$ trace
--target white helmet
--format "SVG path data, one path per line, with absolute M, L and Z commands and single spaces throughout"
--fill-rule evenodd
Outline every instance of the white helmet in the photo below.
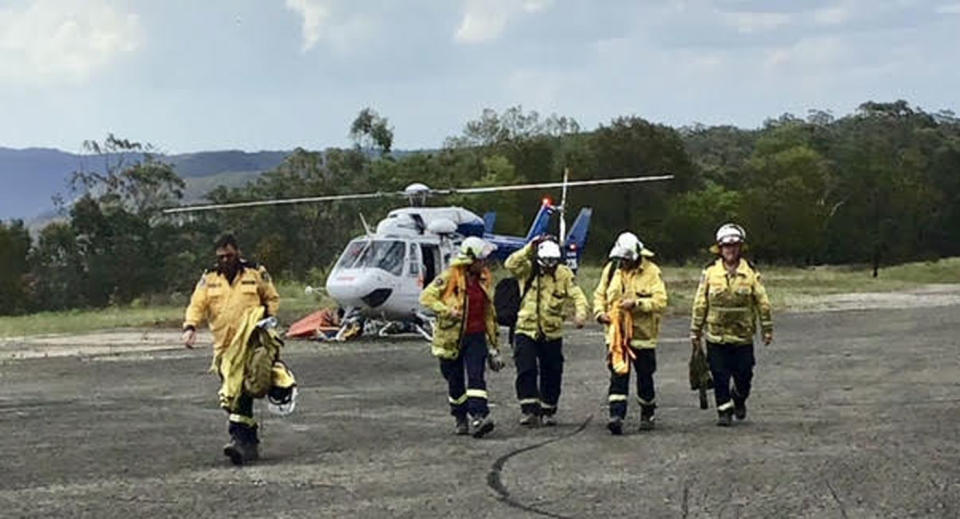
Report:
M 296 406 L 296 402 L 298 391 L 295 385 L 285 390 L 276 391 L 276 387 L 267 394 L 267 408 L 273 414 L 281 416 L 286 416 L 292 413 Z
M 282 360 L 276 360 L 272 367 L 272 373 L 273 385 L 267 394 L 267 407 L 270 412 L 277 415 L 284 416 L 288 415 L 294 411 L 298 392 L 294 375 L 287 365 Z
M 644 245 L 636 235 L 630 232 L 625 232 L 619 235 L 609 254 L 609 259 L 620 259 L 630 261 L 635 261 L 641 256 L 653 257 L 653 253 L 644 247 Z
M 744 229 L 739 225 L 732 223 L 726 223 L 719 228 L 716 233 L 716 240 L 717 244 L 722 245 L 742 243 L 746 240 L 746 234 Z
M 552 240 L 546 240 L 538 244 L 536 252 L 536 257 L 538 265 L 545 268 L 551 268 L 557 266 L 560 262 L 562 258 L 562 253 L 559 244 L 551 239 Z
M 498 247 L 478 237 L 471 236 L 467 238 L 461 243 L 457 260 L 465 261 L 482 260 L 487 258 Z

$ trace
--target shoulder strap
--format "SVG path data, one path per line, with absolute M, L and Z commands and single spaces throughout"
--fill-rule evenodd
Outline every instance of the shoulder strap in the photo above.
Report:
M 521 302 L 526 295 L 529 291 L 532 286 L 534 279 L 537 275 L 533 272 L 526 280 L 523 287 L 523 291 L 521 295 Z
M 607 263 L 609 267 L 607 270 L 606 278 L 604 279 L 603 283 L 605 287 L 608 287 L 611 280 L 615 272 L 619 267 L 619 263 L 616 261 L 611 261 Z

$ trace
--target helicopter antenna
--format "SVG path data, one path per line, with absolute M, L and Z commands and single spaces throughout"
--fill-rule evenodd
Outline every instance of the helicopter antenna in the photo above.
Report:
M 374 234 L 371 229 L 366 220 L 362 212 L 358 212 L 361 221 L 364 228 L 365 232 L 368 236 L 370 236 Z
M 569 180 L 569 168 L 565 166 L 564 171 L 562 190 L 561 201 L 559 212 L 559 243 L 561 247 L 564 245 L 566 237 L 566 226 L 565 215 L 566 207 L 567 191 Z

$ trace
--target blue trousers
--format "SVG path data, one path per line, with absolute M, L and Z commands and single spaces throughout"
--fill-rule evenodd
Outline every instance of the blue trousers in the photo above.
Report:
M 636 348 L 632 350 L 636 357 L 632 362 L 631 371 L 637 373 L 637 394 L 642 416 L 653 416 L 655 407 L 655 389 L 653 375 L 656 370 L 656 350 L 651 348 Z M 608 393 L 609 413 L 611 417 L 617 416 L 621 418 L 625 418 L 627 411 L 630 373 L 621 375 L 614 372 L 612 366 L 608 365 L 611 375 Z
M 753 344 L 746 345 L 734 344 L 722 344 L 707 342 L 707 358 L 714 383 L 714 390 L 717 409 L 720 413 L 732 410 L 734 406 L 734 401 L 745 402 L 750 393 L 755 361 Z M 734 384 L 731 390 L 731 379 Z
M 485 377 L 486 360 L 488 356 L 486 338 L 484 333 L 464 335 L 461 341 L 460 353 L 456 359 L 440 359 L 440 370 L 448 385 L 448 397 L 452 416 L 460 418 L 464 417 L 468 414 L 475 418 L 483 418 L 489 414 Z
M 514 351 L 514 360 L 517 372 L 515 387 L 517 396 L 521 406 L 521 411 L 526 414 L 538 414 L 548 416 L 555 414 L 561 391 L 564 358 L 562 352 L 562 339 L 546 340 L 535 340 L 523 334 L 517 334 Z

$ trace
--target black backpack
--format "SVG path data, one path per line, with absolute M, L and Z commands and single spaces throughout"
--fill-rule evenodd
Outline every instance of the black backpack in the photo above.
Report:
M 501 280 L 495 287 L 494 302 L 497 318 L 497 322 L 502 326 L 515 327 L 522 300 L 520 288 L 518 280 L 512 276 Z M 532 284 L 534 276 L 532 276 L 526 280 L 523 292 L 524 295 L 528 292 Z

